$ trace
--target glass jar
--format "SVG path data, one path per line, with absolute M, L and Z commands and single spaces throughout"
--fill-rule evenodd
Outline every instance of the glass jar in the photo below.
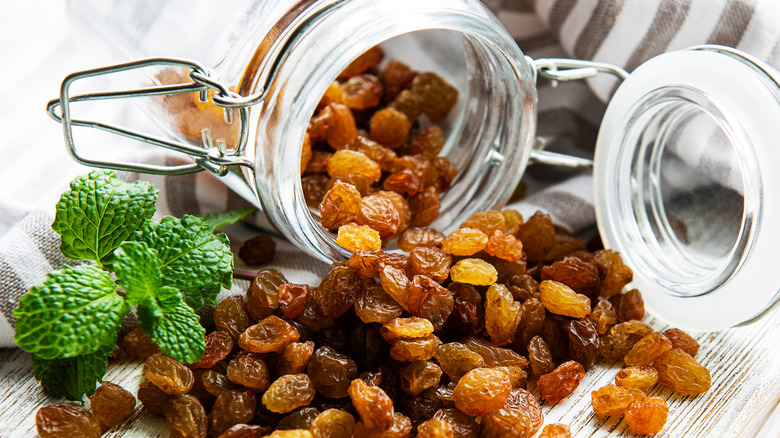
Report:
M 165 54 L 178 59 L 153 59 L 75 74 L 66 79 L 60 99 L 49 104 L 50 113 L 64 123 L 66 139 L 75 158 L 91 166 L 159 173 L 181 173 L 209 169 L 243 197 L 258 205 L 278 231 L 303 250 L 327 261 L 349 257 L 306 205 L 299 175 L 301 147 L 309 120 L 326 88 L 351 61 L 375 45 L 419 70 L 426 69 L 441 73 L 460 93 L 458 104 L 443 125 L 448 138 L 443 152 L 460 170 L 452 188 L 442 196 L 441 214 L 433 226 L 448 232 L 476 212 L 503 206 L 520 179 L 530 157 L 559 164 L 580 165 L 580 161 L 534 151 L 537 73 L 554 81 L 580 79 L 605 71 L 624 79 L 607 108 L 599 134 L 594 162 L 595 204 L 599 229 L 606 247 L 618 250 L 634 272 L 634 286 L 640 289 L 650 312 L 674 325 L 691 330 L 716 330 L 751 321 L 778 303 L 780 277 L 771 271 L 771 262 L 780 259 L 780 235 L 771 218 L 780 216 L 780 196 L 770 192 L 780 181 L 774 166 L 780 163 L 780 150 L 772 145 L 780 135 L 780 75 L 770 67 L 736 50 L 711 45 L 660 55 L 628 74 L 615 66 L 575 60 L 535 60 L 525 57 L 497 19 L 477 0 L 442 0 L 378 2 L 369 0 L 212 2 L 206 1 L 133 2 L 74 0 L 69 4 L 78 27 L 125 52 L 123 60 Z M 150 110 L 171 139 L 153 138 L 103 125 L 98 128 L 184 152 L 195 159 L 195 164 L 168 168 L 92 160 L 80 156 L 73 143 L 71 126 L 96 125 L 70 118 L 69 105 L 85 98 L 69 95 L 73 80 L 126 70 L 172 65 L 190 68 L 190 83 L 176 92 L 202 91 L 237 121 L 242 133 L 225 141 L 214 141 L 206 134 L 201 146 L 171 128 L 177 121 L 166 102 Z M 147 88 L 148 95 L 164 94 L 173 90 Z M 146 82 L 162 82 L 153 69 Z M 62 117 L 54 112 L 62 101 Z
M 105 45 L 103 58 L 118 61 L 161 55 L 192 59 L 214 71 L 213 76 L 255 102 L 248 112 L 246 149 L 228 143 L 222 149 L 236 150 L 250 160 L 224 158 L 216 164 L 235 167 L 221 178 L 229 186 L 261 209 L 277 230 L 300 248 L 323 260 L 347 259 L 351 253 L 337 245 L 333 235 L 319 224 L 317 211 L 310 211 L 304 199 L 299 172 L 301 149 L 308 122 L 325 90 L 348 64 L 370 48 L 380 44 L 389 59 L 399 59 L 416 69 L 436 71 L 459 90 L 459 102 L 442 125 L 447 141 L 442 153 L 460 170 L 450 189 L 442 195 L 440 215 L 432 226 L 449 231 L 478 211 L 506 203 L 518 182 L 529 158 L 535 130 L 536 96 L 533 66 L 494 15 L 477 0 L 317 1 L 247 1 L 222 2 L 202 1 L 138 2 L 71 0 L 70 11 L 77 32 L 87 35 L 90 46 Z M 173 128 L 178 122 L 174 103 L 148 109 L 173 138 L 188 139 Z M 145 65 L 149 82 L 160 83 L 160 70 Z M 85 160 L 87 164 L 118 169 L 145 170 L 135 168 Z M 204 164 L 203 148 L 196 145 L 184 152 L 201 152 L 200 163 Z M 175 171 L 199 170 L 194 166 L 183 166 Z M 146 168 L 159 174 L 173 169 Z

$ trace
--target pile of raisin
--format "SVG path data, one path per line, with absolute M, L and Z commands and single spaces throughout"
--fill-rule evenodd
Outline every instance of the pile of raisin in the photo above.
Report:
M 445 143 L 443 131 L 436 123 L 445 119 L 457 101 L 458 91 L 433 72 L 416 72 L 402 62 L 391 60 L 382 68 L 378 68 L 385 55 L 380 48 L 373 48 L 353 62 L 326 91 L 310 121 L 304 141 L 301 158 L 302 186 L 307 205 L 319 209 L 321 226 L 337 234 L 336 242 L 345 249 L 379 250 L 387 240 L 396 237 L 408 228 L 430 225 L 439 215 L 439 196 L 450 187 L 457 172 L 453 163 L 439 154 Z

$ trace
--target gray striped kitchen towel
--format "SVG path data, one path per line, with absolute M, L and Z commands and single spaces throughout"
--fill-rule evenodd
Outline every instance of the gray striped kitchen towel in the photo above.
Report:
M 615 64 L 630 71 L 646 60 L 661 53 L 705 43 L 720 44 L 740 49 L 776 67 L 780 67 L 780 2 L 773 0 L 483 0 L 503 22 L 524 52 L 534 58 L 572 57 Z M 21 296 L 29 287 L 43 279 L 46 273 L 70 262 L 59 253 L 59 238 L 50 228 L 54 208 L 38 211 L 36 203 L 4 203 L 0 197 L 0 347 L 12 346 L 14 319 L 11 314 Z M 608 100 L 618 85 L 616 78 L 600 75 L 586 81 L 561 83 L 556 89 L 540 82 L 537 133 L 548 140 L 550 150 L 588 158 L 592 157 L 599 124 Z M 574 233 L 595 225 L 592 179 L 588 171 L 533 165 L 527 169 L 523 180 L 527 195 L 513 206 L 527 216 L 539 209 L 551 215 L 556 222 Z M 176 215 L 222 211 L 243 206 L 245 202 L 205 173 L 176 177 L 142 177 L 153 181 L 160 190 L 159 213 Z M 276 264 L 291 280 L 315 284 L 328 267 L 283 242 L 279 242 Z M 42 175 L 42 186 L 65 188 L 74 172 L 49 171 Z M 0 149 L 5 154 L 42 154 L 38 147 L 18 148 L 16 144 L 3 144 Z M 231 238 L 238 246 L 250 233 L 238 230 Z M 0 32 L 2 40 L 13 40 L 12 26 Z M 40 168 L 51 170 L 63 167 L 43 163 Z M 62 143 L 49 141 L 48 147 L 62 148 Z M 41 70 L 48 70 L 41 54 Z M 1 120 L 3 132 L 11 127 Z M 58 56 L 53 50 L 46 57 Z M 138 177 L 123 175 L 127 180 Z M 247 286 L 239 282 L 237 289 Z

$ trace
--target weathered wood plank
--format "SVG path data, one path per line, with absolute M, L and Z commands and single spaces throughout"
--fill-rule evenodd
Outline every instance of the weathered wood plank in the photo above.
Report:
M 717 333 L 707 333 L 696 336 L 702 347 L 697 358 L 711 371 L 713 382 L 711 390 L 700 396 L 679 396 L 658 384 L 649 394 L 664 397 L 669 403 L 670 413 L 667 425 L 657 437 L 770 436 L 780 436 L 780 335 L 780 309 L 750 326 L 732 329 Z M 0 437 L 26 437 L 35 435 L 34 415 L 39 407 L 57 402 L 46 395 L 34 378 L 34 374 L 28 354 L 15 350 L 0 350 Z M 561 422 L 570 425 L 574 436 L 613 437 L 632 436 L 625 422 L 617 418 L 600 418 L 595 416 L 590 405 L 590 391 L 612 382 L 622 364 L 601 362 L 591 369 L 573 395 L 554 406 L 544 406 L 545 423 Z M 104 437 L 169 437 L 165 421 L 143 412 L 138 405 L 133 417 Z M 106 379 L 121 385 L 132 392 L 136 392 L 142 375 L 140 363 L 125 359 L 109 367 Z M 648 319 L 649 323 L 659 331 L 667 328 L 656 320 Z

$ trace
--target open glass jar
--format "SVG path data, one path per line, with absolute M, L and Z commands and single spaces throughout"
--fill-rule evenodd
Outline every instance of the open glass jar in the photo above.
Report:
M 705 47 L 658 56 L 628 75 L 619 68 L 593 63 L 562 60 L 532 60 L 524 55 L 497 19 L 477 0 L 443 0 L 378 2 L 370 0 L 255 1 L 215 5 L 207 1 L 171 2 L 154 8 L 146 3 L 71 1 L 72 14 L 83 28 L 125 52 L 126 59 L 165 54 L 177 57 L 149 59 L 73 74 L 64 81 L 60 99 L 49 104 L 49 113 L 62 122 L 71 154 L 84 165 L 171 175 L 208 169 L 238 193 L 260 207 L 277 230 L 301 249 L 326 261 L 347 258 L 350 253 L 335 243 L 334 235 L 322 227 L 304 200 L 299 172 L 301 147 L 310 117 L 328 86 L 351 61 L 378 44 L 391 57 L 440 73 L 459 90 L 459 102 L 443 125 L 447 140 L 442 153 L 460 170 L 450 190 L 441 196 L 441 214 L 433 226 L 448 232 L 476 212 L 504 205 L 520 179 L 534 149 L 537 73 L 555 80 L 579 79 L 605 71 L 626 79 L 610 103 L 600 131 L 594 168 L 598 224 L 606 246 L 618 250 L 635 271 L 635 284 L 642 291 L 651 312 L 679 326 L 699 330 L 721 329 L 748 321 L 777 302 L 780 276 L 768 274 L 770 262 L 780 257 L 780 236 L 767 218 L 780 213 L 780 198 L 764 191 L 779 182 L 771 164 L 780 162 L 780 152 L 769 147 L 780 125 L 780 98 L 776 72 L 746 55 L 725 48 Z M 213 141 L 207 134 L 200 145 L 170 127 L 176 121 L 170 105 L 157 105 L 149 110 L 167 130 L 167 139 L 70 117 L 70 104 L 84 100 L 194 92 L 226 109 L 228 141 Z M 83 158 L 73 143 L 72 126 L 91 126 L 191 155 L 195 163 L 172 168 Z M 70 95 L 70 84 L 82 78 L 144 68 L 152 85 L 142 89 L 77 96 Z M 160 84 L 159 68 L 185 68 L 184 84 Z

